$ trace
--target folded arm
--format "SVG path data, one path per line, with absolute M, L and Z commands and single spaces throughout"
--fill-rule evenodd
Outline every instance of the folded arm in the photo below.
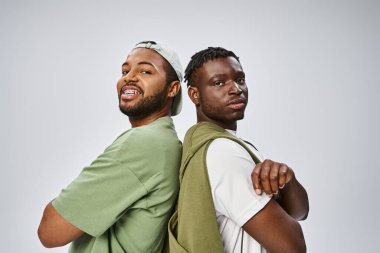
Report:
M 274 253 L 302 253 L 306 252 L 306 247 L 305 242 L 300 224 L 285 212 L 283 208 L 272 198 L 265 207 L 243 225 L 243 229 L 269 252 Z
M 53 206 L 51 202 L 46 206 L 38 230 L 38 235 L 41 242 L 45 247 L 49 248 L 63 246 L 71 242 L 79 237 L 83 234 L 83 231 L 79 229 L 64 219 L 56 210 Z
M 264 162 L 256 164 L 251 176 L 254 188 L 257 194 L 261 195 L 263 191 L 270 196 L 275 195 L 278 202 L 285 211 L 296 220 L 301 220 L 306 219 L 309 211 L 309 205 L 307 193 L 303 186 L 298 182 L 292 169 L 285 164 L 276 162 L 269 160 L 265 160 Z
M 284 188 L 279 190 L 278 196 L 276 199 L 283 209 L 296 220 L 304 220 L 308 217 L 309 208 L 308 197 L 306 192 L 302 185 L 298 182 L 295 177 L 287 184 L 286 184 Z

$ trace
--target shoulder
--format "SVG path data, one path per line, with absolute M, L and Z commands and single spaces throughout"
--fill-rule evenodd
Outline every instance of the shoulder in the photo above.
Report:
M 241 226 L 264 206 L 270 200 L 266 195 L 258 196 L 254 191 L 251 179 L 251 173 L 255 165 L 254 161 L 246 149 L 239 142 L 224 138 L 219 138 L 212 141 L 208 148 L 206 160 L 207 168 L 212 195 L 217 213 L 221 214 L 231 219 Z
M 105 150 L 99 157 L 101 161 L 123 164 L 128 164 L 131 169 L 131 164 L 141 165 L 152 162 L 152 161 L 157 159 L 162 160 L 169 159 L 170 161 L 179 159 L 175 157 L 180 157 L 182 149 L 182 144 L 178 138 L 171 120 L 167 119 L 163 119 L 148 125 L 129 129 L 123 133 L 109 146 Z
M 220 156 L 221 159 L 230 159 L 237 156 L 242 156 L 247 158 L 251 157 L 250 156 L 247 150 L 239 143 L 230 139 L 226 138 L 217 138 L 211 142 L 207 150 L 207 156 L 211 155 L 215 155 Z
M 149 150 L 158 147 L 156 146 L 168 145 L 173 148 L 178 148 L 181 144 L 176 132 L 171 118 L 167 117 L 162 118 L 158 119 L 150 124 L 139 127 L 133 128 L 127 131 L 118 138 L 118 142 L 120 142 L 122 146 L 127 147 L 131 147 L 132 144 L 135 149 Z
M 119 154 L 119 159 L 124 163 L 129 163 L 135 160 L 137 165 L 147 167 L 155 166 L 159 167 L 157 163 L 161 163 L 163 167 L 167 163 L 171 163 L 176 164 L 181 157 L 182 145 L 176 134 L 171 118 L 167 117 L 163 117 L 155 121 L 150 124 L 128 130 L 126 134 L 120 137 Z M 136 169 L 140 169 L 137 166 Z
M 226 130 L 215 124 L 208 122 L 200 122 L 196 124 L 189 128 L 185 135 L 185 140 L 200 141 L 204 139 L 212 139 L 218 136 L 228 133 Z
M 225 138 L 217 138 L 211 142 L 206 152 L 206 163 L 208 171 L 210 176 L 215 177 L 220 177 L 231 176 L 235 177 L 241 175 L 245 176 L 250 173 L 254 165 L 254 161 L 246 149 L 240 144 L 232 140 Z

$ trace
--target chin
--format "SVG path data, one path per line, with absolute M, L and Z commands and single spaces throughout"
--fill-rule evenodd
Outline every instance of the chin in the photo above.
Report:
M 244 112 L 242 113 L 236 113 L 238 114 L 234 115 L 233 120 L 237 120 L 235 121 L 239 120 L 242 120 L 243 119 L 245 115 L 244 116 Z

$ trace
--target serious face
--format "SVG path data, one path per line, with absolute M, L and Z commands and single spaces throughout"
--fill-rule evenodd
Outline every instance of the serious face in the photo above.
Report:
M 243 119 L 245 110 L 248 100 L 248 89 L 245 80 L 245 75 L 239 62 L 233 57 L 229 57 L 225 58 L 218 58 L 207 62 L 195 72 L 193 81 L 194 87 L 190 87 L 188 91 L 190 97 L 197 107 L 197 115 L 199 121 L 207 121 L 212 122 L 226 129 L 236 129 L 236 121 L 242 119 Z
M 159 54 L 150 49 L 142 48 L 137 48 L 130 53 L 126 61 L 122 66 L 122 76 L 117 83 L 117 89 L 118 93 L 120 110 L 125 114 L 130 117 L 144 118 L 161 109 L 168 103 L 167 97 L 166 72 L 166 62 Z

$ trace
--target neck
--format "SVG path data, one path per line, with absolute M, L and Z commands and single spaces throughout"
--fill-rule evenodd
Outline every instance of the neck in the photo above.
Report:
M 237 129 L 237 121 L 227 122 L 223 122 L 212 119 L 207 117 L 203 117 L 202 115 L 197 114 L 197 122 L 209 122 L 217 125 L 225 129 L 233 130 L 236 131 Z
M 138 127 L 140 126 L 147 125 L 162 117 L 168 116 L 172 115 L 170 111 L 160 111 L 162 112 L 157 112 L 144 117 L 129 117 L 129 120 L 131 124 L 132 128 Z

